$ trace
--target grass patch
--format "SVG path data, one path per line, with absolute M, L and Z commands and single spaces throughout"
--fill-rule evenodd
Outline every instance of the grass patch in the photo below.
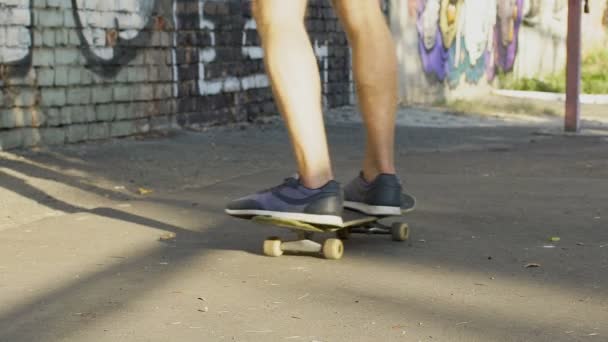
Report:
M 583 93 L 594 94 L 608 94 L 608 49 L 603 49 L 588 55 L 583 59 L 582 76 Z
M 545 116 L 556 116 L 560 115 L 562 106 L 561 104 L 548 104 L 543 101 L 539 101 L 527 99 L 516 99 L 493 95 L 490 95 L 483 99 L 479 98 L 474 100 L 462 99 L 455 99 L 447 101 L 438 101 L 432 105 L 432 107 L 450 112 L 452 114 L 456 115 L 479 114 L 483 115 L 506 114 L 538 115 Z
M 584 56 L 582 62 L 582 92 L 586 94 L 608 94 L 608 49 L 596 50 Z M 556 92 L 563 93 L 566 87 L 566 73 L 564 69 L 562 72 L 549 75 L 541 79 L 533 78 L 521 78 L 517 79 L 511 74 L 501 74 L 498 76 L 500 88 L 507 89 L 529 91 Z
M 474 103 L 470 101 L 450 101 L 449 105 L 454 106 L 464 112 L 473 108 L 482 113 L 492 113 L 497 112 L 514 114 L 535 115 L 549 115 L 554 116 L 559 114 L 551 108 L 548 108 L 540 104 L 535 103 L 531 101 L 512 99 L 503 99 L 493 98 L 486 101 L 478 101 Z

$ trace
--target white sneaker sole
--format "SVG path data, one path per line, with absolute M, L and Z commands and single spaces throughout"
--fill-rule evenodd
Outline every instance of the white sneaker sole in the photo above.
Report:
M 403 213 L 400 207 L 384 206 L 377 206 L 369 205 L 362 203 L 358 202 L 344 201 L 344 207 L 358 211 L 364 213 L 368 215 L 379 216 L 399 216 L 403 214 Z
M 340 216 L 328 215 L 320 215 L 300 213 L 278 212 L 274 211 L 254 210 L 235 210 L 225 209 L 226 213 L 233 216 L 269 216 L 284 219 L 295 220 L 312 224 L 340 227 L 343 225 L 343 221 Z

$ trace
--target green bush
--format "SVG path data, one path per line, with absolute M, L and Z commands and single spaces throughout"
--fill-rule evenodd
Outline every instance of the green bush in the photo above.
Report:
M 582 85 L 582 92 L 586 94 L 608 94 L 608 49 L 603 50 L 596 50 L 586 55 L 582 61 L 582 73 L 581 77 Z M 566 72 L 564 69 L 562 72 L 549 75 L 542 79 L 532 78 L 522 78 L 516 79 L 510 74 L 499 74 L 499 86 L 504 89 L 508 89 L 528 91 L 557 92 L 564 93 L 566 86 Z
M 608 49 L 601 50 L 598 50 L 591 53 L 584 57 L 582 63 L 582 87 L 584 93 L 593 94 L 608 94 Z

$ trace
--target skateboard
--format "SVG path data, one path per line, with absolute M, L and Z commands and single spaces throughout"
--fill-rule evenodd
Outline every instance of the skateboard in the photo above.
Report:
M 267 216 L 255 216 L 250 219 L 258 223 L 287 228 L 296 234 L 296 238 L 284 241 L 277 237 L 268 237 L 263 244 L 263 252 L 265 256 L 278 257 L 286 252 L 295 253 L 320 254 L 326 259 L 335 260 L 341 259 L 344 253 L 344 247 L 343 240 L 348 240 L 351 234 L 375 234 L 390 235 L 393 241 L 405 241 L 409 239 L 411 229 L 407 223 L 399 221 L 388 224 L 381 222 L 386 219 L 402 218 L 404 214 L 413 210 L 415 206 L 415 199 L 407 194 L 403 196 L 402 215 L 388 216 L 378 216 L 370 215 L 350 209 L 345 208 L 342 215 L 343 223 L 341 227 L 318 225 L 294 220 L 284 219 Z M 335 238 L 327 238 L 321 243 L 312 240 L 316 233 L 331 233 L 335 233 Z

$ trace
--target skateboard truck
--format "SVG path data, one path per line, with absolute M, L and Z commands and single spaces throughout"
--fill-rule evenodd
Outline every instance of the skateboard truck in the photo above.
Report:
M 395 222 L 389 226 L 378 222 L 373 222 L 375 223 L 362 226 L 355 226 L 336 231 L 336 236 L 342 240 L 348 240 L 351 234 L 385 235 L 391 235 L 391 238 L 395 241 L 405 241 L 409 239 L 410 231 L 408 224 L 403 222 Z
M 326 232 L 335 231 L 337 238 L 330 238 L 325 240 L 322 244 L 313 240 L 314 232 L 323 232 L 322 230 L 316 231 L 305 231 L 301 229 L 291 228 L 290 230 L 296 233 L 296 239 L 283 241 L 277 237 L 270 237 L 264 241 L 263 250 L 264 255 L 274 257 L 278 257 L 284 254 L 284 252 L 299 253 L 320 253 L 325 259 L 336 260 L 341 259 L 344 253 L 344 246 L 342 240 L 347 240 L 351 234 L 375 234 L 390 235 L 394 241 L 405 241 L 409 239 L 410 230 L 408 224 L 401 222 L 394 222 L 391 226 L 376 221 L 363 224 L 350 226 L 339 229 L 334 229 Z M 265 219 L 260 218 L 256 221 L 265 221 Z
M 282 241 L 277 237 L 271 237 L 264 241 L 263 249 L 264 255 L 275 257 L 281 256 L 284 252 L 301 253 L 321 253 L 326 259 L 335 260 L 343 258 L 344 248 L 342 241 L 336 238 L 331 238 L 326 240 L 321 244 L 313 240 L 312 240 L 314 233 L 312 232 L 304 232 L 296 230 L 292 230 L 297 234 L 297 238 L 293 240 Z

